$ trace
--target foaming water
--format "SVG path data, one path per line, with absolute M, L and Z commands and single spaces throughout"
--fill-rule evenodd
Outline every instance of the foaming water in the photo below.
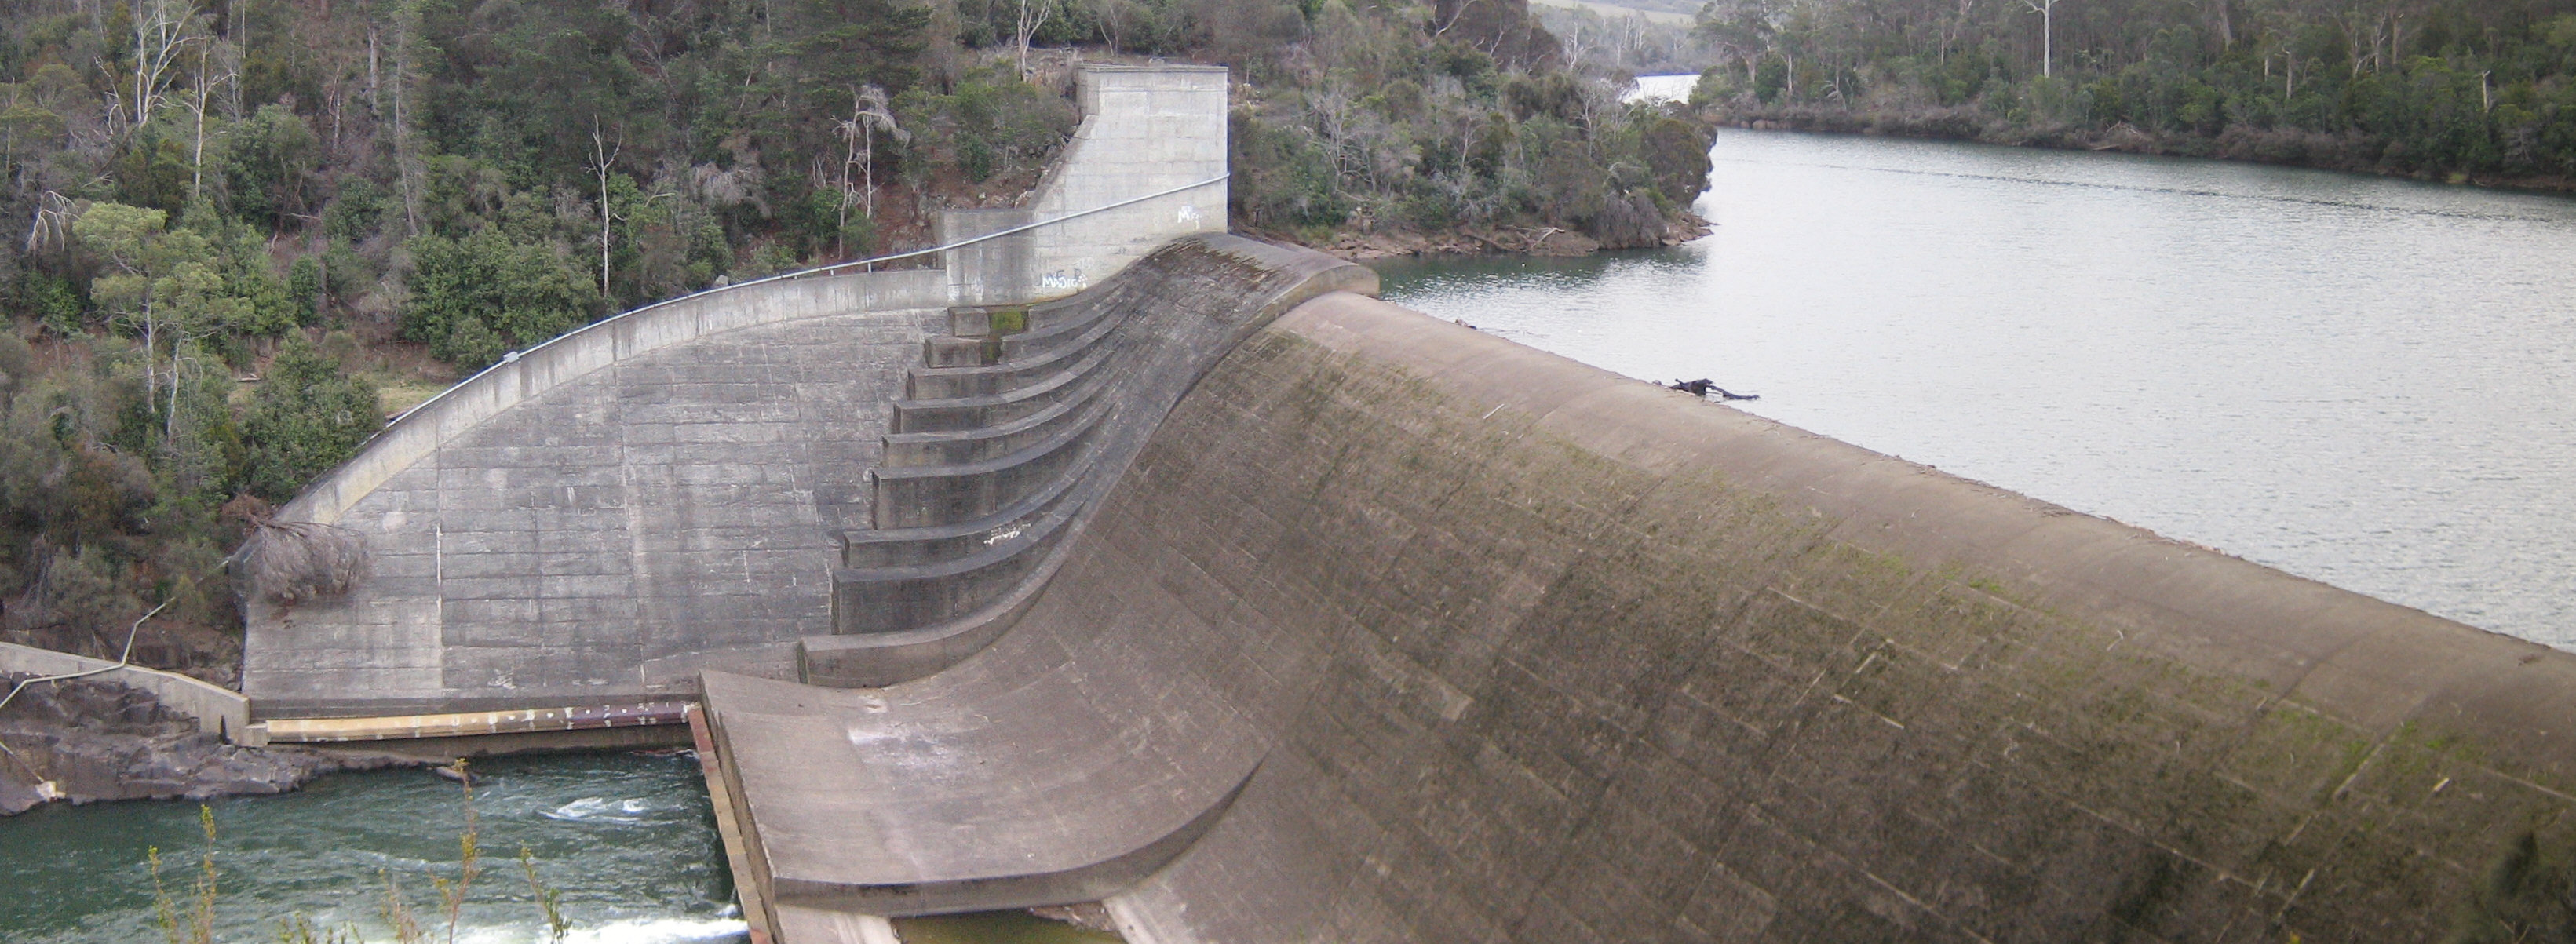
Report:
M 1631 376 L 1659 380 L 1700 378 L 1762 397 L 1737 408 L 2482 627 L 2576 649 L 2576 369 L 2576 200 L 2253 165 L 1788 133 L 1723 132 L 1700 211 L 1718 224 L 1712 237 L 1676 249 L 1564 261 L 1466 259 L 1383 265 L 1388 299 Z
M 695 759 L 630 754 L 584 754 L 483 761 L 473 803 L 485 859 L 458 926 L 458 942 L 516 944 L 547 939 L 517 856 L 527 846 L 541 882 L 559 891 L 571 941 L 586 944 L 670 944 L 746 940 Z M 452 878 L 466 819 L 463 792 L 454 784 L 417 770 L 333 774 L 292 795 L 213 800 L 219 890 L 216 927 L 219 941 L 275 940 L 281 921 L 299 915 L 321 928 L 357 927 L 371 940 L 388 939 L 381 907 L 387 872 L 398 882 L 424 923 L 446 930 L 433 902 L 432 876 Z M 30 944 L 160 940 L 146 849 L 160 848 L 165 879 L 184 908 L 204 842 L 194 802 L 120 802 L 82 807 L 48 806 L 0 822 L 0 940 Z

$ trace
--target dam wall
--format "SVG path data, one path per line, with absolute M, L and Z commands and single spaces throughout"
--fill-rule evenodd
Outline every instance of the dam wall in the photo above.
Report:
M 2576 656 L 2433 617 L 1860 449 L 1345 294 L 1294 311 L 1218 367 L 1164 425 L 1058 585 L 1099 615 L 1186 650 L 1218 691 L 1276 690 L 1242 708 L 1270 738 L 1267 759 L 1226 818 L 1174 867 L 1117 903 L 1151 941 L 2098 941 L 2439 940 L 2492 914 L 2545 914 L 2569 877 L 2531 879 L 2533 899 L 2508 903 L 2489 883 L 2526 833 L 2563 855 L 2576 788 Z
M 499 365 L 408 415 L 283 510 L 281 518 L 334 525 L 364 536 L 369 571 L 348 595 L 283 606 L 256 597 L 249 602 L 243 686 L 263 717 L 444 712 L 635 701 L 694 689 L 697 670 L 713 664 L 772 675 L 792 672 L 794 639 L 827 630 L 833 529 L 865 522 L 866 472 L 891 421 L 886 394 L 947 314 L 944 272 L 919 270 L 820 277 L 700 296 L 596 325 Z
M 1082 129 L 1036 192 L 1003 219 L 975 211 L 943 213 L 941 229 L 964 240 L 1009 224 L 1020 233 L 892 258 L 937 254 L 944 268 L 868 272 L 875 259 L 715 289 L 626 313 L 510 356 L 401 417 L 280 511 L 280 521 L 325 525 L 364 544 L 367 568 L 349 594 L 284 603 L 255 593 L 246 601 L 243 687 L 262 719 L 609 706 L 695 692 L 703 668 L 795 678 L 801 640 L 834 635 L 833 586 L 847 532 L 875 527 L 880 477 L 903 398 L 927 352 L 999 346 L 995 319 L 1072 288 L 1043 288 L 1039 272 L 1077 273 L 1068 286 L 1099 285 L 1165 242 L 1223 229 L 1226 70 L 1204 66 L 1088 66 L 1076 74 Z
M 2433 940 L 2562 907 L 2576 787 L 2576 657 L 2429 616 L 1803 432 L 1344 292 L 1305 303 L 1246 340 L 1175 406 L 1073 542 L 1065 563 L 1012 628 L 956 667 L 891 687 L 837 690 L 709 673 L 705 688 L 730 818 L 745 825 L 754 921 L 788 944 L 843 940 L 853 914 L 909 914 L 1105 897 L 1132 942 L 2124 941 Z

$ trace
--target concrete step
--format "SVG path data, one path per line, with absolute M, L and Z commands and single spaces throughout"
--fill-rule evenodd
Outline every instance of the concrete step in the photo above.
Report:
M 907 370 L 905 396 L 911 399 L 939 399 L 999 394 L 1036 383 L 1049 375 L 1083 363 L 1089 354 L 1111 338 L 1125 319 L 1109 318 L 1094 322 L 1081 333 L 1061 339 L 1048 347 L 1026 349 L 1017 354 L 1005 341 L 999 360 L 989 363 L 954 366 L 922 366 Z
M 991 365 L 1000 362 L 1003 350 L 999 338 L 969 336 L 939 336 L 923 341 L 923 363 L 930 367 L 967 367 Z
M 1064 399 L 1027 416 L 992 426 L 961 430 L 890 434 L 881 438 L 884 451 L 881 468 L 904 468 L 971 463 L 992 459 L 1023 448 L 1050 436 L 1063 425 L 1097 423 L 1099 412 L 1108 408 L 1098 394 L 1101 384 L 1082 385 Z
M 1046 551 L 1068 532 L 1067 526 L 1081 509 L 1061 502 L 1025 526 L 995 535 L 1001 539 L 971 554 L 950 560 L 901 566 L 838 569 L 833 573 L 832 626 L 837 634 L 901 632 L 952 620 L 968 614 L 1004 596 L 1046 560 Z
M 1005 306 L 954 306 L 949 309 L 950 334 L 971 337 L 1001 336 L 1026 330 L 1030 310 L 1029 306 L 1009 305 Z
M 898 433 L 957 431 L 997 425 L 1020 419 L 1082 394 L 1086 386 L 1099 382 L 1108 372 L 1100 369 L 1109 359 L 1109 350 L 1095 349 L 1067 368 L 1030 384 L 999 393 L 970 396 L 895 400 L 893 430 Z
M 1017 503 L 981 520 L 918 528 L 854 529 L 842 532 L 841 566 L 850 569 L 920 565 L 963 557 L 999 543 L 1034 523 L 1071 495 L 1083 476 L 1063 476 Z
M 964 464 L 873 469 L 874 521 L 879 528 L 924 527 L 983 519 L 1047 487 L 1058 476 L 1078 474 L 1080 463 L 1091 455 L 1085 444 L 1098 427 L 1097 423 L 1067 427 L 1022 449 L 988 460 Z

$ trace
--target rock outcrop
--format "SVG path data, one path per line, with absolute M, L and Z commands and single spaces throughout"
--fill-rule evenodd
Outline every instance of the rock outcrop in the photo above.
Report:
M 31 685 L 0 709 L 0 813 L 11 816 L 53 799 L 77 803 L 126 799 L 207 798 L 220 795 L 281 793 L 293 789 L 322 774 L 355 766 L 381 766 L 381 759 L 347 757 L 294 748 L 258 749 L 225 744 L 214 734 L 201 732 L 196 719 L 164 706 L 148 693 L 111 681 L 76 679 Z M 15 686 L 22 676 L 0 675 L 0 694 Z

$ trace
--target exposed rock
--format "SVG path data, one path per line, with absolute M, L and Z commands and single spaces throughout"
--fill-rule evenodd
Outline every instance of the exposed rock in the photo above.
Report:
M 1337 233 L 1328 240 L 1310 242 L 1285 233 L 1255 233 L 1272 241 L 1303 245 L 1345 260 L 1359 261 L 1425 255 L 1482 254 L 1516 254 L 1553 257 L 1582 256 L 1605 249 L 1679 245 L 1709 235 L 1709 222 L 1687 211 L 1667 218 L 1652 214 L 1650 201 L 1642 207 L 1633 204 L 1623 207 L 1617 240 L 1605 240 L 1559 227 L 1472 227 L 1429 233 L 1399 228 Z
M 201 733 L 195 720 L 161 704 L 147 692 L 95 678 L 29 685 L 0 713 L 0 815 L 13 815 L 52 799 L 81 803 L 115 799 L 181 798 L 198 799 L 237 794 L 272 794 L 292 790 L 319 775 L 341 769 L 387 766 L 390 759 L 342 756 L 298 748 L 255 749 L 226 744 L 213 734 Z M 24 676 L 0 675 L 0 695 Z
M 1642 191 L 1634 194 L 1613 196 L 1605 201 L 1603 209 L 1594 225 L 1592 234 L 1603 248 L 1622 249 L 1663 246 L 1668 223 L 1649 195 Z

